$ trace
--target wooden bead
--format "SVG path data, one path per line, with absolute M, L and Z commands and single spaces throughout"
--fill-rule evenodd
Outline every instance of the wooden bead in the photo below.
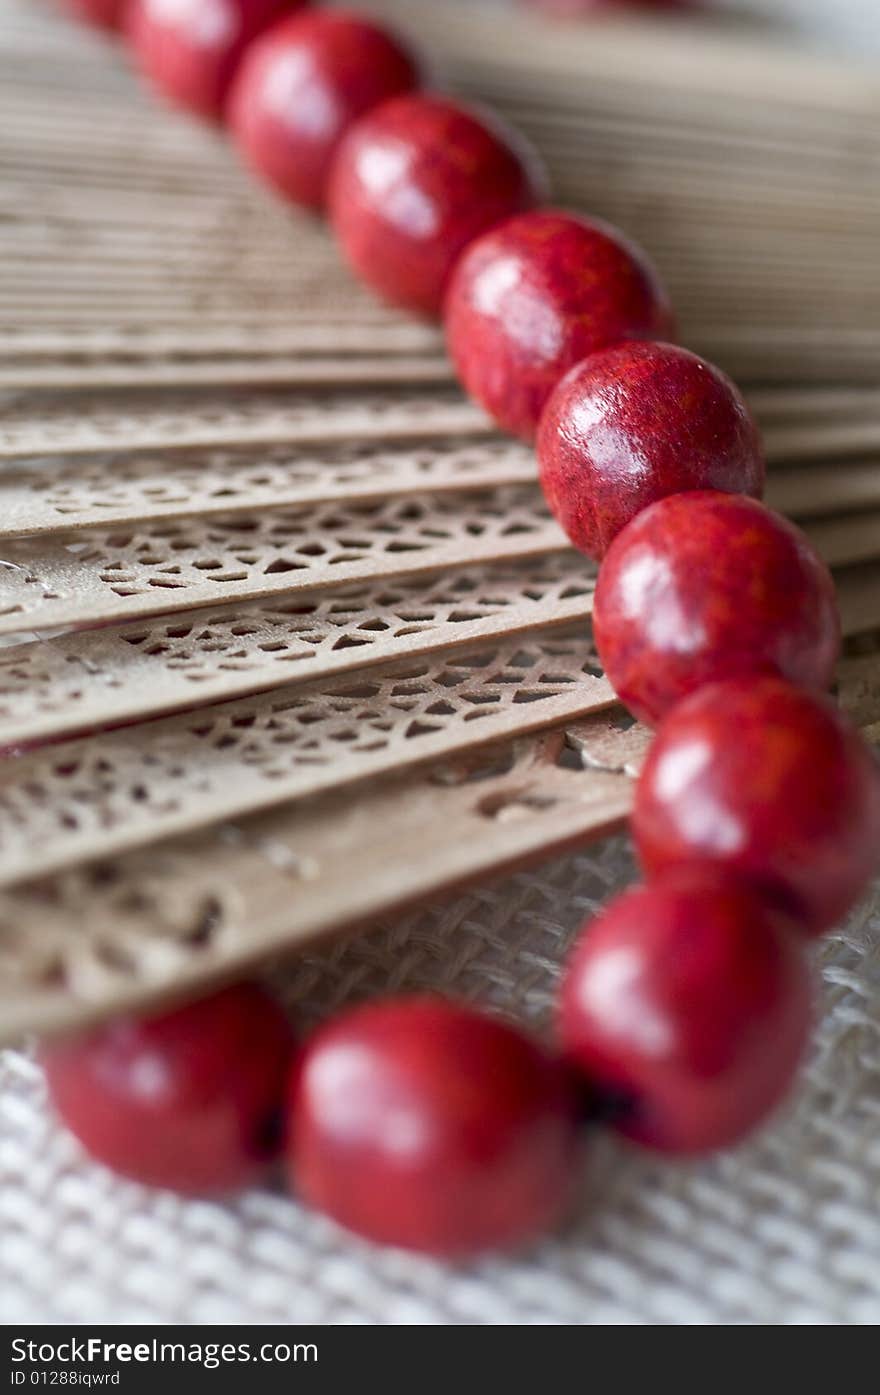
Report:
M 640 249 L 609 225 L 554 209 L 537 209 L 514 218 L 483 235 L 464 253 L 455 270 L 444 310 L 449 350 L 462 384 L 506 432 L 533 440 L 542 411 L 555 387 L 568 370 L 595 351 L 629 338 L 669 338 L 674 332 L 672 311 L 658 276 Z
M 537 444 L 540 479 L 550 507 L 575 546 L 594 558 L 601 558 L 621 530 L 646 506 L 665 496 L 685 490 L 708 489 L 759 496 L 764 488 L 765 464 L 758 431 L 737 388 L 721 371 L 689 351 L 669 344 L 632 342 L 593 355 L 570 371 L 555 390 L 542 417 Z
M 682 698 L 709 682 L 741 674 L 774 672 L 799 685 L 822 691 L 831 684 L 840 646 L 840 623 L 831 573 L 799 529 L 760 503 L 741 495 L 697 491 L 667 496 L 640 513 L 615 538 L 601 566 L 594 602 L 593 623 L 595 640 L 604 671 L 622 700 L 637 717 L 653 725 Z
M 386 300 L 427 316 L 439 316 L 451 271 L 464 249 L 483 231 L 534 204 L 543 180 L 534 156 L 520 139 L 491 116 L 445 98 L 425 94 L 397 97 L 358 121 L 341 144 L 331 176 L 329 202 L 331 219 L 343 251 L 356 274 Z
M 146 78 L 169 101 L 208 121 L 222 122 L 228 93 L 238 65 L 250 43 L 267 27 L 303 5 L 306 0 L 132 0 L 126 16 L 126 26 L 135 59 Z
M 438 999 L 415 998 L 376 1003 L 342 1015 L 321 1029 L 307 1049 L 295 1087 L 289 1136 L 292 1181 L 303 1198 L 344 1226 L 376 1242 L 452 1257 L 523 1243 L 556 1221 L 570 1199 L 578 1161 L 576 1101 L 572 1085 L 560 1062 L 515 1029 L 470 1010 Z
M 280 1150 L 283 1103 L 295 1043 L 285 1015 L 268 994 L 257 985 L 243 984 L 173 1010 L 143 1018 L 123 1018 L 76 1037 L 51 1043 L 43 1049 L 42 1060 L 52 1103 L 67 1127 L 93 1157 L 115 1171 L 139 1182 L 188 1194 L 226 1194 L 257 1180 Z
M 234 137 L 248 164 L 283 197 L 317 211 L 324 207 L 331 164 L 340 141 L 355 120 L 380 103 L 418 85 L 418 69 L 414 59 L 397 38 L 382 27 L 351 13 L 319 10 L 298 15 L 275 26 L 252 45 L 242 63 L 230 98 L 229 123 Z
M 828 929 L 842 918 L 863 893 L 880 866 L 880 769 L 870 749 L 827 699 L 802 691 L 776 677 L 728 679 L 703 688 L 672 709 L 661 725 L 638 782 L 631 828 L 645 872 L 654 877 L 682 865 L 711 864 L 743 877 L 804 920 L 812 934 Z
M 609 1120 L 623 1134 L 646 1147 L 677 1154 L 699 1154 L 738 1143 L 778 1105 L 788 1091 L 807 1042 L 811 1016 L 811 978 L 806 957 L 791 925 L 748 887 L 707 869 L 697 868 L 624 893 L 586 926 L 568 965 L 561 994 L 560 1033 L 565 1052 L 614 1106 Z

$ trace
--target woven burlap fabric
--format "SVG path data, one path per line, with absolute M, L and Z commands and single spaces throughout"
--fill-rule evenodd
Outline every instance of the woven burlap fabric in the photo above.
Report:
M 49 1117 L 38 1070 L 26 1055 L 7 1053 L 0 1071 L 0 1319 L 6 1321 L 275 1322 L 401 1324 L 873 1323 L 880 1313 L 880 894 L 818 952 L 825 997 L 812 1058 L 790 1110 L 742 1150 L 696 1165 L 664 1165 L 606 1139 L 597 1139 L 586 1162 L 580 1199 L 569 1227 L 528 1254 L 453 1268 L 355 1242 L 278 1191 L 256 1191 L 229 1205 L 188 1202 L 128 1185 L 88 1162 Z M 633 876 L 627 846 L 620 840 L 432 907 L 279 969 L 274 978 L 303 1027 L 345 1003 L 400 989 L 427 987 L 480 1000 L 544 1028 L 565 949 L 581 920 Z

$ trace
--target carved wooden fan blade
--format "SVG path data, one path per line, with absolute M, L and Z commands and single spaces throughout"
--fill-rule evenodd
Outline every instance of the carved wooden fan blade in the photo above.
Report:
M 594 567 L 572 551 L 541 499 L 532 451 L 500 436 L 454 385 L 439 331 L 382 308 L 348 277 L 323 226 L 290 213 L 249 182 L 220 138 L 148 101 L 112 48 L 26 0 L 0 0 L 0 962 L 0 1038 L 70 1026 L 240 971 L 256 959 L 348 931 L 415 901 L 620 829 L 648 736 L 615 702 L 591 644 Z M 482 6 L 391 0 L 375 5 L 426 36 L 453 86 L 508 110 L 544 148 L 564 200 L 619 221 L 655 253 L 681 306 L 683 338 L 741 376 L 768 440 L 770 502 L 800 520 L 836 570 L 849 652 L 840 672 L 840 699 L 872 738 L 880 736 L 880 392 L 878 388 L 880 100 L 876 83 L 818 59 L 774 58 L 775 82 L 749 45 L 685 36 L 665 65 L 646 62 L 649 28 L 560 33 L 519 14 L 489 34 Z

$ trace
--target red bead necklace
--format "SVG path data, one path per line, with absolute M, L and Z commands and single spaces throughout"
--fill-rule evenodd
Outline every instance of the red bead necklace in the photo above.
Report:
M 540 477 L 549 504 L 577 548 L 602 561 L 595 599 L 594 634 L 607 676 L 635 715 L 660 727 L 637 788 L 632 827 L 647 881 L 609 905 L 576 942 L 561 991 L 556 1054 L 483 1013 L 438 999 L 404 998 L 344 1012 L 298 1049 L 279 1010 L 265 991 L 246 984 L 151 1018 L 114 1024 L 43 1049 L 48 1088 L 60 1114 L 92 1155 L 130 1178 L 188 1193 L 228 1192 L 283 1152 L 297 1193 L 345 1226 L 371 1239 L 450 1257 L 525 1241 L 558 1219 L 572 1194 L 584 1118 L 601 1119 L 644 1147 L 691 1155 L 735 1143 L 763 1120 L 787 1092 L 808 1038 L 812 992 L 804 942 L 846 914 L 879 866 L 880 776 L 870 751 L 824 696 L 839 653 L 839 624 L 831 577 L 801 532 L 760 503 L 765 465 L 758 432 L 737 389 L 720 370 L 671 343 L 675 321 L 660 281 L 644 254 L 609 225 L 541 205 L 545 180 L 533 152 L 491 115 L 418 88 L 419 65 L 395 36 L 361 16 L 279 0 L 66 0 L 69 10 L 104 27 L 124 26 L 142 71 L 167 98 L 212 121 L 226 120 L 245 161 L 283 198 L 327 214 L 353 270 L 389 302 L 445 320 L 450 352 L 463 384 L 506 431 L 537 442 Z

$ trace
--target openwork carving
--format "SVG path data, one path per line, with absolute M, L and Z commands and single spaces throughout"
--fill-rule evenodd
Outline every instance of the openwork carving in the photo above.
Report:
M 531 452 L 498 436 L 450 386 L 439 331 L 383 308 L 345 274 L 326 230 L 281 208 L 250 183 L 211 133 L 154 107 L 99 44 L 44 20 L 24 0 L 1 0 L 0 81 L 4 95 L 0 202 L 0 632 L 14 639 L 0 653 L 0 788 L 0 1008 L 2 1033 L 83 1021 L 368 919 L 398 905 L 619 827 L 648 735 L 614 705 L 589 643 L 593 570 L 571 552 L 538 498 Z M 420 13 L 455 80 L 522 117 L 551 156 L 565 198 L 643 230 L 676 292 L 685 340 L 749 380 L 837 375 L 836 388 L 756 387 L 753 397 L 775 464 L 770 499 L 810 523 L 816 542 L 838 567 L 847 632 L 863 635 L 880 614 L 880 496 L 870 463 L 880 440 L 876 382 L 877 314 L 872 279 L 880 204 L 863 174 L 878 145 L 855 92 L 818 125 L 792 105 L 788 130 L 799 158 L 778 157 L 755 101 L 712 102 L 716 148 L 752 150 L 761 179 L 706 157 L 706 127 L 643 95 L 644 73 L 608 84 L 588 43 L 573 74 L 566 44 L 523 63 L 504 34 L 477 64 L 459 37 L 481 22 L 462 4 L 460 29 L 423 6 Z M 880 720 L 877 658 L 867 652 L 844 669 L 843 701 L 871 734 Z M 825 248 L 838 219 L 854 232 L 831 275 Z M 813 150 L 831 144 L 836 187 L 816 183 Z
M 614 699 L 582 632 L 569 637 L 511 640 L 492 647 L 352 677 L 330 685 L 302 685 L 281 696 L 265 696 L 55 746 L 8 759 L 0 771 L 0 880 L 7 881 L 229 816 L 365 778 L 420 760 L 603 708 Z
M 239 968 L 281 947 L 308 946 L 343 924 L 364 924 L 395 908 L 468 880 L 568 849 L 621 827 L 630 809 L 632 779 L 650 736 L 615 706 L 594 715 L 402 773 L 360 788 L 357 799 L 345 788 L 16 888 L 0 895 L 0 1034 L 13 1038 L 27 1029 L 64 1027 Z M 875 650 L 841 666 L 841 701 L 880 743 L 880 660 Z
M 231 508 L 260 509 L 311 505 L 333 501 L 368 501 L 422 491 L 438 494 L 532 482 L 536 476 L 535 453 L 525 445 L 500 437 L 481 435 L 475 438 L 438 437 L 432 440 L 385 445 L 380 441 L 355 441 L 335 446 L 281 446 L 195 450 L 148 455 L 122 453 L 13 463 L 0 476 L 0 538 L 32 535 L 106 524 L 139 524 L 154 518 L 226 514 Z M 774 471 L 768 481 L 767 498 L 773 507 L 800 519 L 859 509 L 876 509 L 880 502 L 880 477 L 872 460 L 842 461 Z
M 0 478 L 0 537 L 108 523 L 139 524 L 148 519 L 175 515 L 228 513 L 232 508 L 263 509 L 346 500 L 376 500 L 419 491 L 442 492 L 533 482 L 537 471 L 533 452 L 521 444 L 497 437 L 470 439 L 443 438 L 393 446 L 364 440 L 333 447 L 298 448 L 279 446 L 261 450 L 208 450 L 161 456 L 116 455 L 47 462 L 5 470 Z
M 0 746 L 9 746 L 195 706 L 403 657 L 430 653 L 473 641 L 587 619 L 591 609 L 595 570 L 570 550 L 545 560 L 535 559 L 514 568 L 466 569 L 412 581 L 388 578 L 364 588 L 245 607 L 227 606 L 145 624 L 104 629 L 0 648 Z
M 380 504 L 329 505 L 309 510 L 286 510 L 191 521 L 174 519 L 132 529 L 5 544 L 0 556 L 0 632 L 100 623 L 271 594 L 298 593 L 359 581 L 553 552 L 565 546 L 564 534 L 550 518 L 536 488 L 518 488 L 465 496 L 392 498 Z
M 123 448 L 127 451 L 234 444 L 332 442 L 371 439 L 423 439 L 444 434 L 491 431 L 486 417 L 457 393 L 438 390 L 429 392 L 295 394 L 238 396 L 201 394 L 158 401 L 139 395 L 126 402 L 115 397 L 84 396 L 72 409 L 68 396 L 47 396 L 38 403 L 10 404 L 0 418 L 0 458 L 102 452 Z
M 83 1022 L 93 1015 L 237 969 L 283 942 L 286 946 L 308 944 L 343 921 L 367 922 L 382 911 L 436 892 L 447 886 L 619 828 L 629 808 L 630 782 L 625 774 L 583 767 L 566 758 L 564 730 L 481 749 L 478 754 L 371 785 L 354 801 L 346 790 L 335 791 L 272 813 L 175 841 L 0 894 L 0 1037 L 14 1038 L 26 1028 L 49 1029 Z M 599 716 L 571 730 L 585 746 L 595 740 L 610 759 L 615 722 Z
M 283 393 L 252 391 L 220 395 L 212 383 L 202 391 L 178 391 L 172 399 L 144 389 L 127 395 L 109 390 L 82 396 L 72 409 L 69 392 L 45 392 L 38 398 L 12 395 L 0 421 L 0 458 L 21 458 L 116 451 L 153 451 L 287 443 L 291 445 L 413 440 L 458 434 L 489 435 L 493 428 L 482 412 L 452 388 L 418 386 L 424 370 L 417 362 L 406 377 L 399 361 L 386 359 L 380 377 L 392 378 L 393 388 L 354 391 L 345 379 L 369 378 L 369 373 L 352 362 L 340 364 L 321 392 L 288 386 Z M 876 411 L 863 417 L 842 416 L 821 421 L 768 420 L 765 431 L 766 450 L 771 463 L 844 459 L 876 450 L 880 442 L 880 424 Z M 127 461 L 129 474 L 162 463 Z M 211 364 L 201 364 L 201 377 L 210 381 Z M 167 364 L 165 374 L 172 380 L 175 366 Z M 259 377 L 260 362 L 252 363 L 252 374 Z M 27 375 L 18 354 L 15 368 Z M 316 376 L 330 371 L 319 364 Z
M 483 494 L 393 497 L 381 504 L 332 504 L 310 510 L 283 510 L 204 520 L 170 519 L 135 528 L 54 536 L 46 540 L 6 541 L 0 553 L 0 634 L 67 626 L 83 627 L 280 593 L 299 594 L 383 576 L 404 576 L 456 567 L 558 553 L 567 547 L 563 533 L 549 515 L 536 487 L 514 487 Z M 826 560 L 836 567 L 876 558 L 880 549 L 880 514 L 864 513 L 811 522 L 807 528 Z
M 429 578 L 382 580 L 367 587 L 265 603 L 200 610 L 143 624 L 111 627 L 0 648 L 0 746 L 12 747 L 206 704 L 407 657 L 432 654 L 481 640 L 589 621 L 595 570 L 570 550 L 544 559 L 530 559 L 517 565 L 447 571 Z M 845 632 L 852 636 L 875 627 L 880 607 L 880 565 L 840 572 L 837 581 Z

